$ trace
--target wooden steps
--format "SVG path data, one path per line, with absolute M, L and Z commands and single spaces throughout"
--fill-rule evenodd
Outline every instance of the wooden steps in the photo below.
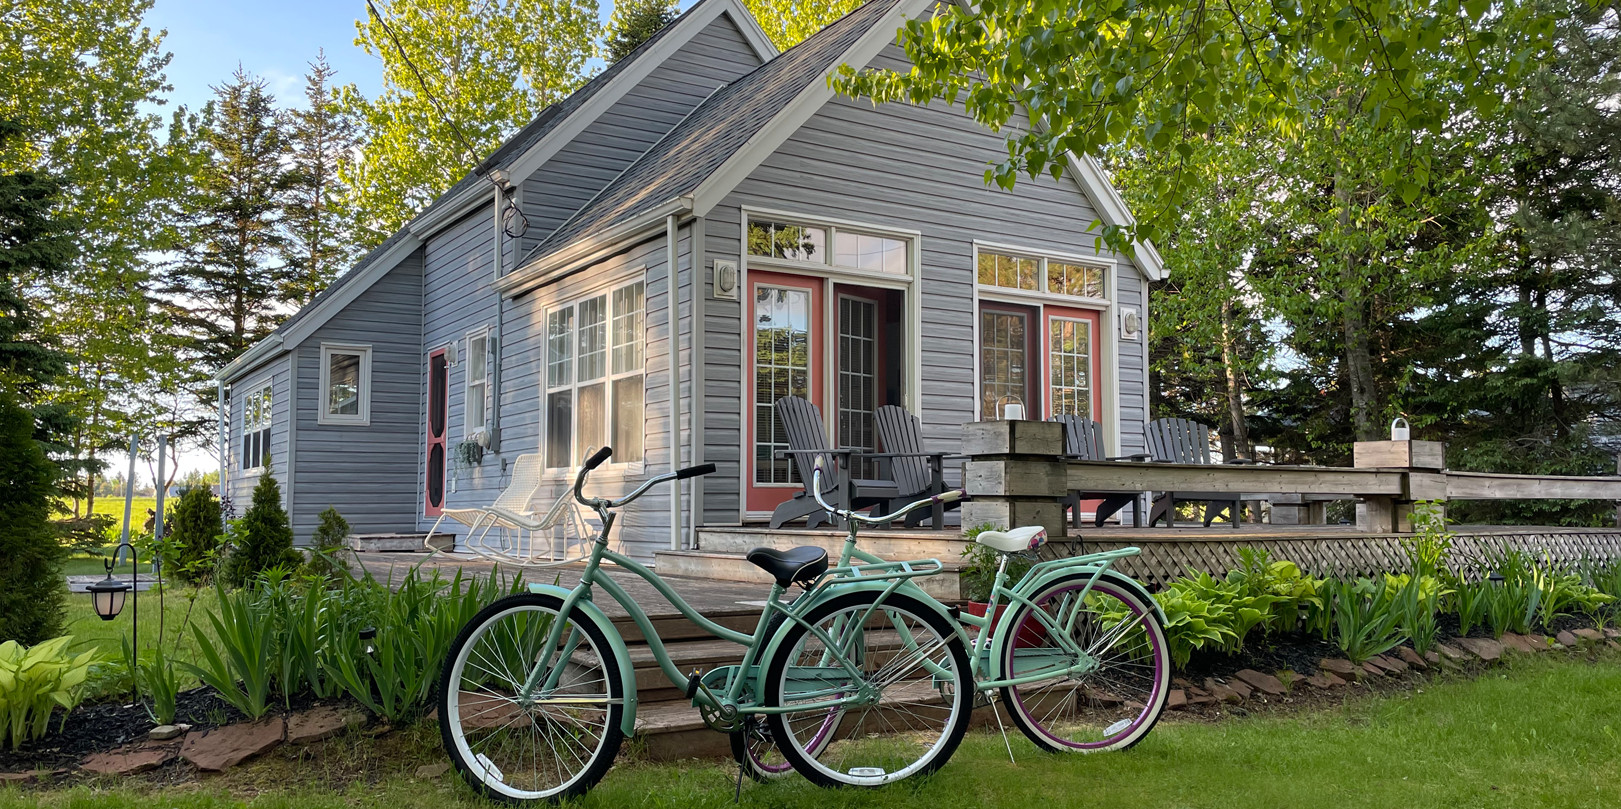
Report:
M 661 551 L 654 553 L 658 568 L 662 574 L 698 578 L 755 583 L 768 586 L 771 580 L 763 571 L 748 562 L 743 553 L 703 551 Z M 939 599 L 947 601 L 961 600 L 957 574 L 962 565 L 949 558 L 916 556 L 906 558 L 940 558 L 945 568 L 940 574 L 918 577 L 914 579 L 927 592 Z

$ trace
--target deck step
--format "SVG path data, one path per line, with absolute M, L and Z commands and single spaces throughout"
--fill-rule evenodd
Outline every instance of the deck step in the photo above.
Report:
M 661 551 L 654 553 L 659 570 L 664 574 L 724 581 L 748 582 L 767 585 L 771 582 L 769 576 L 746 560 L 742 552 L 732 553 L 701 550 L 697 551 Z M 945 565 L 944 571 L 935 575 L 919 577 L 915 579 L 928 593 L 941 600 L 954 601 L 961 599 L 958 583 L 960 565 L 954 557 L 934 555 L 930 557 L 911 557 L 916 558 L 939 558 Z
M 799 546 L 815 546 L 825 548 L 835 559 L 841 553 L 845 539 L 844 532 L 805 530 L 771 530 L 745 528 L 700 528 L 698 534 L 698 545 L 700 550 L 723 553 L 743 554 L 757 547 L 771 547 L 779 550 Z M 903 531 L 868 530 L 859 534 L 858 547 L 881 558 L 893 560 L 933 558 L 949 561 L 955 560 L 966 546 L 961 533 L 953 530 L 941 531 Z

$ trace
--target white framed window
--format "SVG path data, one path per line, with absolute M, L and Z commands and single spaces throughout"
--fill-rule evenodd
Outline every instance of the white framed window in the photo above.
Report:
M 321 403 L 317 423 L 325 425 L 369 426 L 370 395 L 371 349 L 369 345 L 323 344 L 321 346 L 321 375 L 320 379 Z
M 469 333 L 466 340 L 466 347 L 464 390 L 464 409 L 467 434 L 471 436 L 488 425 L 494 404 L 490 386 L 492 368 L 495 361 L 494 352 L 494 342 L 489 329 L 485 327 Z
M 614 450 L 613 463 L 641 463 L 645 435 L 645 283 L 636 281 L 553 308 L 546 315 L 545 431 L 547 467 L 568 468 L 580 462 L 588 449 L 611 445 Z
M 905 276 L 908 272 L 909 239 L 842 226 L 810 224 L 783 220 L 779 218 L 750 218 L 748 229 L 748 247 L 750 256 L 775 260 L 837 267 L 865 272 Z
M 976 255 L 977 281 L 981 286 L 1099 300 L 1107 299 L 1106 279 L 1107 265 L 1065 258 L 1045 256 L 1038 253 L 977 246 Z
M 240 464 L 243 471 L 261 470 L 268 461 L 273 408 L 273 388 L 268 382 L 261 387 L 254 388 L 243 398 L 243 428 Z

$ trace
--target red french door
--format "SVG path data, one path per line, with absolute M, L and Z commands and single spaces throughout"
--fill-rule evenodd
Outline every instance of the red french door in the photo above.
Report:
M 441 516 L 444 505 L 447 459 L 446 437 L 448 400 L 448 365 L 445 351 L 441 349 L 430 353 L 428 363 L 428 392 L 426 438 L 425 489 L 424 514 L 430 517 Z
M 1045 306 L 1043 312 L 1045 324 L 1041 336 L 1045 374 L 1042 398 L 1048 416 L 1063 414 L 1082 415 L 1104 424 L 1100 379 L 1100 345 L 1099 334 L 1100 313 L 1095 310 L 1050 306 Z
M 824 282 L 820 279 L 777 273 L 751 271 L 748 275 L 748 323 L 745 370 L 752 395 L 746 425 L 747 456 L 745 504 L 749 512 L 768 512 L 803 488 L 789 459 L 776 457 L 777 451 L 788 449 L 788 439 L 773 410 L 773 403 L 785 396 L 800 396 L 818 405 L 826 414 L 823 392 Z

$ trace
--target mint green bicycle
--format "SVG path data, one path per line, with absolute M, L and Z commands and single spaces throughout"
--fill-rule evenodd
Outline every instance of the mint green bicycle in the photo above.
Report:
M 612 455 L 606 447 L 585 463 L 574 484 L 575 499 L 597 512 L 602 524 L 579 584 L 571 589 L 540 584 L 489 605 L 471 620 L 453 644 L 442 674 L 438 705 L 443 743 L 462 777 L 490 798 L 515 803 L 580 796 L 605 775 L 636 719 L 636 685 L 626 643 L 591 597 L 599 587 L 627 611 L 668 680 L 682 686 L 710 728 L 729 734 L 744 771 L 763 779 L 796 770 L 821 786 L 877 786 L 935 770 L 947 761 L 964 736 L 977 691 L 995 689 L 1019 705 L 1014 720 L 1050 749 L 1116 749 L 1142 738 L 1163 709 L 1169 666 L 1161 619 L 1136 583 L 1107 569 L 1122 552 L 1041 564 L 1012 589 L 999 572 L 996 590 L 1015 608 L 979 621 L 978 637 L 970 639 L 964 626 L 977 622 L 927 596 L 914 580 L 944 570 L 939 560 L 883 561 L 854 549 L 856 521 L 894 521 L 917 509 L 962 498 L 960 490 L 925 499 L 884 517 L 847 516 L 852 530 L 840 565 L 832 567 L 823 548 L 755 549 L 747 557 L 775 580 L 753 634 L 734 631 L 703 617 L 648 568 L 607 548 L 616 512 L 658 484 L 713 472 L 709 464 L 654 478 L 620 499 L 585 498 L 581 490 L 589 473 Z M 710 633 L 743 646 L 742 663 L 685 675 L 676 668 L 644 610 L 599 567 L 605 560 L 650 582 L 682 615 Z M 981 536 L 980 541 L 1004 551 L 1032 549 L 1045 537 L 1038 528 Z M 804 591 L 791 601 L 783 597 L 795 585 Z

